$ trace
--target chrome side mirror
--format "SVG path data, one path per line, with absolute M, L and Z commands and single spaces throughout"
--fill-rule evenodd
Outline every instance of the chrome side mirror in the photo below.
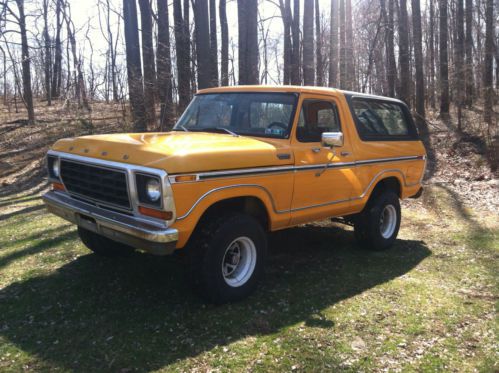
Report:
M 334 148 L 332 147 L 339 147 L 343 146 L 344 142 L 343 133 L 341 132 L 323 132 L 321 138 L 321 142 L 323 146 Z

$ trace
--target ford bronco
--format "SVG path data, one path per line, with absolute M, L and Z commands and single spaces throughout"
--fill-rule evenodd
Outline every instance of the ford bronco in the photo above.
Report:
M 388 248 L 396 240 L 401 220 L 400 199 L 419 196 L 427 156 L 407 106 L 399 100 L 326 88 L 242 86 L 206 89 L 198 92 L 171 132 L 98 135 L 58 140 L 47 155 L 48 174 L 52 189 L 43 197 L 49 211 L 76 224 L 82 242 L 96 254 L 111 256 L 138 249 L 162 256 L 184 250 L 193 286 L 212 301 L 223 302 L 241 299 L 253 291 L 263 274 L 267 245 L 266 233 L 326 218 L 339 218 L 353 225 L 356 239 L 365 249 L 380 250 Z

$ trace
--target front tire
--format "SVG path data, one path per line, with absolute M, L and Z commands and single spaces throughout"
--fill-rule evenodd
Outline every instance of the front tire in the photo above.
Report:
M 401 218 L 401 212 L 399 198 L 393 191 L 384 191 L 372 197 L 365 209 L 355 220 L 354 227 L 356 239 L 362 247 L 369 250 L 378 251 L 388 249 L 396 240 L 400 226 Z
M 211 220 L 207 219 L 201 223 L 188 249 L 189 271 L 191 282 L 198 293 L 212 302 L 217 304 L 241 300 L 251 294 L 256 288 L 263 275 L 267 248 L 266 234 L 257 220 L 250 216 L 238 213 L 233 213 Z
M 107 238 L 96 233 L 86 229 L 78 226 L 78 234 L 80 238 L 84 245 L 96 254 L 101 256 L 110 257 L 124 256 L 133 252 L 134 248 Z

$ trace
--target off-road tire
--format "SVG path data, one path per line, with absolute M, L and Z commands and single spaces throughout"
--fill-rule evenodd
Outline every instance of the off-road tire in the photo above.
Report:
M 354 230 L 356 238 L 361 247 L 368 250 L 379 251 L 387 249 L 393 245 L 397 237 L 400 226 L 401 218 L 401 210 L 398 195 L 392 191 L 388 190 L 373 195 L 363 211 L 354 220 Z M 393 232 L 387 236 L 383 236 L 382 231 L 381 217 L 386 208 L 392 212 L 395 211 L 396 215 L 396 220 L 392 228 L 387 230 L 387 233 Z
M 267 249 L 267 239 L 265 231 L 257 220 L 251 216 L 239 213 L 229 213 L 218 217 L 212 216 L 200 222 L 187 248 L 188 272 L 189 279 L 195 291 L 210 302 L 219 304 L 241 300 L 251 294 L 256 288 L 263 276 Z M 253 244 L 256 254 L 256 262 L 253 270 L 246 281 L 236 287 L 229 285 L 224 274 L 223 263 L 231 243 L 241 238 L 249 239 Z
M 78 227 L 78 234 L 81 240 L 87 247 L 96 254 L 101 256 L 110 257 L 124 256 L 129 254 L 133 252 L 134 248 L 118 242 L 112 240 L 81 227 Z

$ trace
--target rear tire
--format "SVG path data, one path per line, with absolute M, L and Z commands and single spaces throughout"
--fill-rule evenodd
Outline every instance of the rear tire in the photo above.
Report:
M 251 294 L 256 288 L 263 275 L 267 248 L 267 241 L 265 232 L 259 222 L 251 216 L 238 213 L 231 213 L 212 220 L 206 219 L 199 226 L 188 249 L 189 270 L 190 280 L 194 288 L 200 295 L 217 304 L 241 300 Z
M 101 256 L 110 257 L 124 256 L 133 252 L 134 248 L 118 242 L 112 240 L 86 229 L 78 226 L 78 234 L 82 242 L 92 251 L 96 254 Z
M 367 250 L 378 251 L 388 249 L 396 240 L 400 226 L 401 218 L 401 212 L 399 198 L 393 191 L 384 191 L 372 197 L 368 203 L 363 212 L 358 215 L 355 220 L 354 225 L 355 236 L 360 245 Z

